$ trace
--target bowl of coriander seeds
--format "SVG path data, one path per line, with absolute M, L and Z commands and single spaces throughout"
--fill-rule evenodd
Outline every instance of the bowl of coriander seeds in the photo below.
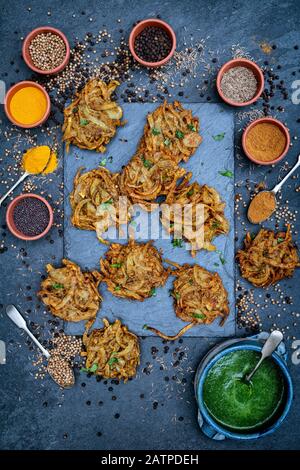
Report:
M 37 28 L 29 33 L 23 42 L 22 53 L 24 60 L 28 67 L 37 73 L 47 75 L 55 74 L 63 70 L 69 62 L 70 56 L 70 48 L 69 43 L 65 35 L 58 29 L 46 26 Z
M 259 66 L 254 62 L 250 60 L 242 58 L 238 58 L 226 62 L 221 68 L 218 73 L 216 83 L 218 92 L 223 101 L 232 106 L 240 107 L 252 104 L 258 100 L 264 89 L 264 78 L 263 73 Z

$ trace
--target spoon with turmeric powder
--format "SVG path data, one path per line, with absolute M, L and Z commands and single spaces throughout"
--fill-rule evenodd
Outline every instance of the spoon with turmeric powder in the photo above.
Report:
M 47 146 L 40 146 L 29 149 L 25 152 L 23 156 L 22 165 L 24 172 L 21 176 L 13 185 L 0 199 L 0 207 L 4 201 L 19 184 L 25 180 L 28 176 L 36 174 L 45 174 L 50 173 L 56 169 L 57 165 L 57 158 L 56 153 L 51 151 L 51 149 Z
M 258 224 L 268 219 L 276 209 L 276 195 L 283 185 L 287 180 L 294 172 L 300 165 L 300 154 L 297 162 L 287 175 L 270 191 L 262 191 L 257 194 L 252 200 L 248 208 L 247 216 L 250 223 L 254 224 Z

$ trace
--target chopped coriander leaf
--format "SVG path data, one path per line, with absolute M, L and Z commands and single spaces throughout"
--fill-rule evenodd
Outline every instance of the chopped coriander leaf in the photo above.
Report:
M 150 161 L 144 158 L 146 157 L 142 156 L 141 155 L 141 159 L 145 168 L 150 169 L 153 165 L 154 164 Z
M 91 373 L 95 373 L 98 369 L 98 365 L 99 364 L 95 363 L 89 368 L 85 368 L 83 367 L 79 370 L 82 372 Z
M 90 122 L 86 119 L 80 119 L 80 124 L 81 126 L 85 126 Z
M 180 294 L 174 291 L 173 294 L 174 298 L 177 300 L 181 299 L 180 298 Z
M 78 107 L 74 107 L 72 111 L 73 115 L 74 114 L 78 111 Z
M 223 133 L 220 133 L 216 135 L 212 136 L 215 141 L 219 141 L 223 140 L 225 136 L 225 132 L 221 132 Z
M 159 135 L 160 134 L 160 130 L 156 128 L 152 128 L 152 134 L 155 135 Z
M 157 296 L 156 295 L 156 289 L 155 288 L 151 288 L 149 295 L 153 297 Z
M 119 268 L 124 264 L 122 263 L 114 263 L 110 265 L 112 266 L 110 267 L 115 268 Z
M 254 240 L 256 236 L 256 234 L 252 232 L 250 235 L 252 241 L 253 240 Z
M 221 253 L 219 256 L 219 258 L 221 263 L 223 266 L 226 262 L 226 261 L 224 257 Z
M 176 130 L 175 134 L 178 139 L 183 139 L 184 137 L 184 133 L 182 131 L 178 130 Z
M 147 330 L 148 329 L 148 325 L 146 324 L 144 324 L 142 328 L 142 329 Z
M 59 283 L 54 283 L 52 286 L 52 288 L 57 289 L 63 289 L 64 287 L 64 285 Z
M 170 146 L 171 142 L 170 139 L 166 138 L 164 141 L 164 145 L 166 146 Z
M 219 174 L 225 177 L 233 178 L 233 176 L 234 176 L 232 171 L 230 170 L 225 170 L 223 171 L 219 171 Z
M 108 359 L 108 364 L 111 368 L 113 365 L 114 364 L 118 362 L 118 358 L 113 355 L 117 353 L 112 353 L 112 354 L 109 360 Z
M 195 313 L 191 315 L 193 316 L 193 317 L 197 319 L 202 319 L 203 321 L 206 317 L 206 315 L 202 313 Z
M 196 127 L 192 124 L 188 124 L 189 131 L 190 130 L 194 132 L 196 132 Z
M 121 290 L 121 286 L 117 285 L 118 286 L 115 286 L 114 290 L 117 291 Z
M 213 263 L 215 267 L 219 267 L 219 263 L 215 262 Z
M 187 193 L 188 196 L 192 196 L 194 193 L 194 189 L 190 189 Z
M 98 364 L 94 363 L 90 368 L 89 371 L 92 373 L 96 372 L 98 369 Z
M 112 163 L 113 161 L 113 156 L 109 156 L 107 160 L 108 160 L 109 163 Z
M 212 224 L 212 228 L 214 229 L 218 229 L 220 226 L 220 221 L 214 221 Z
M 113 200 L 111 197 L 109 200 L 104 202 L 101 204 L 101 208 L 106 209 L 112 204 L 113 204 Z
M 279 238 L 278 236 L 277 241 L 278 244 L 283 242 L 285 239 L 280 237 Z
M 100 161 L 99 166 L 105 167 L 107 162 L 107 160 L 108 159 L 104 158 Z
M 173 247 L 180 247 L 180 249 L 183 245 L 183 240 L 181 239 L 173 239 L 172 242 Z

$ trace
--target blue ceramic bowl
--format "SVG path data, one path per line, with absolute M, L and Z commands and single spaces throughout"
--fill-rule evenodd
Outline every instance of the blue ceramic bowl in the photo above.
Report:
M 283 360 L 275 353 L 272 354 L 272 358 L 279 367 L 285 381 L 285 395 L 281 406 L 276 417 L 268 424 L 260 429 L 252 432 L 237 432 L 231 431 L 220 425 L 213 419 L 207 410 L 203 400 L 203 386 L 209 370 L 218 360 L 229 353 L 239 350 L 254 350 L 260 352 L 261 348 L 260 346 L 243 344 L 237 344 L 237 345 L 229 347 L 214 356 L 206 365 L 203 369 L 198 379 L 196 386 L 196 392 L 199 409 L 204 419 L 217 433 L 219 433 L 228 438 L 240 440 L 244 440 L 255 439 L 266 436 L 274 432 L 281 424 L 286 417 L 291 407 L 293 396 L 293 387 L 290 374 Z

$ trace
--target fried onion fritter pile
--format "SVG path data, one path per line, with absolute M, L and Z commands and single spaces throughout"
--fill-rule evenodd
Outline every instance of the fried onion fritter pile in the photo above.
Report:
M 100 260 L 100 264 L 103 282 L 107 284 L 108 290 L 114 295 L 119 297 L 142 301 L 154 295 L 156 288 L 164 285 L 169 274 L 169 270 L 164 268 L 160 252 L 153 246 L 152 242 L 142 243 L 138 243 L 131 239 L 126 245 L 116 244 L 111 244 L 105 255 L 105 258 Z
M 93 330 L 89 336 L 86 332 L 82 339 L 87 352 L 82 354 L 86 356 L 86 369 L 95 369 L 94 373 L 101 376 L 106 379 L 110 379 L 114 378 L 126 381 L 131 377 L 135 376 L 137 367 L 140 362 L 140 352 L 138 338 L 132 333 L 128 331 L 127 327 L 121 324 L 120 320 L 116 320 L 113 324 L 110 324 L 107 319 L 103 318 L 104 328 Z
M 76 98 L 64 109 L 63 139 L 66 143 L 66 148 L 68 152 L 71 143 L 82 149 L 95 150 L 102 153 L 106 151 L 106 146 L 114 136 L 116 132 L 116 128 L 121 125 L 121 119 L 123 114 L 122 109 L 115 101 L 113 101 L 111 95 L 119 84 L 119 82 L 113 80 L 107 86 L 103 81 L 96 79 L 91 79 L 81 91 L 76 94 Z
M 182 232 L 183 238 L 191 244 L 191 253 L 194 258 L 197 251 L 203 249 L 210 251 L 215 250 L 215 246 L 211 243 L 214 238 L 219 235 L 228 233 L 229 229 L 229 224 L 224 214 L 225 203 L 221 201 L 219 193 L 213 188 L 206 185 L 201 185 L 196 182 L 188 184 L 188 177 L 173 191 L 169 193 L 165 202 L 171 207 L 164 205 L 162 209 L 162 223 L 166 230 L 170 233 L 176 234 L 176 226 L 178 222 L 183 229 Z M 172 207 L 173 204 L 182 208 L 181 212 L 177 216 Z M 182 211 L 188 205 L 190 205 L 190 213 Z M 197 218 L 198 210 L 197 209 L 203 207 L 203 211 Z
M 153 204 L 159 196 L 167 194 L 175 189 L 177 181 L 185 175 L 185 170 L 179 167 L 170 156 L 161 152 L 143 152 L 139 151 L 124 168 L 120 176 L 120 189 L 121 193 L 127 196 L 132 203 L 141 205 L 144 209 L 149 210 L 153 209 Z
M 293 243 L 290 229 L 289 225 L 286 232 L 280 232 L 276 233 L 271 230 L 261 229 L 253 240 L 251 234 L 247 233 L 244 243 L 245 247 L 244 250 L 239 250 L 237 254 L 242 276 L 257 287 L 265 287 L 275 283 L 284 278 L 292 276 L 296 267 L 300 266 L 297 250 Z
M 174 101 L 174 103 L 168 103 L 165 101 L 162 105 L 156 108 L 154 112 L 148 114 L 147 118 L 147 122 L 144 128 L 144 133 L 139 146 L 140 151 L 145 153 L 152 152 L 162 152 L 171 156 L 175 163 L 179 163 L 182 160 L 186 162 L 194 153 L 202 141 L 202 137 L 198 134 L 199 130 L 199 119 L 193 116 L 191 110 L 184 109 L 179 101 Z
M 56 316 L 64 320 L 76 322 L 83 320 L 90 320 L 95 318 L 100 306 L 102 299 L 98 291 L 98 287 L 101 279 L 101 275 L 98 271 L 86 272 L 82 272 L 78 265 L 66 259 L 62 260 L 63 267 L 59 268 L 54 268 L 50 263 L 46 267 L 48 275 L 46 279 L 42 281 L 40 290 L 38 295 L 54 316 Z
M 220 325 L 223 325 L 229 313 L 228 294 L 218 273 L 209 271 L 197 264 L 193 265 L 186 264 L 182 266 L 178 265 L 178 269 L 172 272 L 177 277 L 174 281 L 172 295 L 174 298 L 174 305 L 176 316 L 182 320 L 190 323 L 182 329 L 174 336 L 169 336 L 152 327 L 147 326 L 146 329 L 152 331 L 161 337 L 168 340 L 175 340 L 196 324 L 210 324 L 220 316 Z
M 78 228 L 88 230 L 96 230 L 99 237 L 112 225 L 120 226 L 127 223 L 130 218 L 130 208 L 123 205 L 120 199 L 120 195 L 118 183 L 118 174 L 110 173 L 106 168 L 99 168 L 83 173 L 80 167 L 74 179 L 74 188 L 70 195 L 70 202 L 72 210 L 72 216 L 71 220 L 73 225 Z

